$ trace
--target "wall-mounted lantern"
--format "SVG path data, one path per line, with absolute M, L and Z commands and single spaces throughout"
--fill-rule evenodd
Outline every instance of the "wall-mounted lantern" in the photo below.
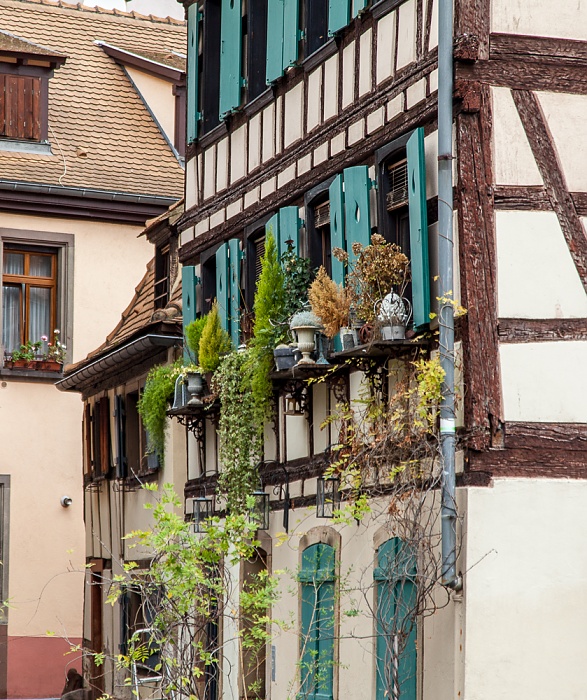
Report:
M 256 523 L 259 530 L 269 530 L 269 494 L 265 492 L 265 491 L 261 484 L 253 493 L 254 505 L 250 516 L 250 520 Z
M 199 533 L 204 532 L 204 527 L 212 517 L 214 509 L 213 498 L 210 497 L 202 496 L 187 500 L 189 504 L 191 501 L 193 520 L 194 532 Z
M 316 507 L 316 518 L 334 518 L 334 512 L 340 507 L 340 479 L 336 476 L 330 476 L 328 477 L 318 477 L 317 482 Z

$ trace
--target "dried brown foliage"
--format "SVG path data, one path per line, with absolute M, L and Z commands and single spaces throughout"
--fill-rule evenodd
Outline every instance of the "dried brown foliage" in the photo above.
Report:
M 328 275 L 325 269 L 322 265 L 318 271 L 317 275 L 309 290 L 309 300 L 313 311 L 320 319 L 324 327 L 324 332 L 330 339 L 339 331 L 341 327 L 349 325 L 351 299 L 348 290 L 335 283 Z

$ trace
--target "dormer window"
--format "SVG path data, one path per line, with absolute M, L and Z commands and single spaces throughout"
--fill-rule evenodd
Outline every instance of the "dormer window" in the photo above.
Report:
M 0 30 L 0 148 L 12 150 L 23 150 L 17 145 L 22 142 L 31 144 L 48 142 L 48 83 L 55 69 L 60 67 L 66 59 L 64 55 L 57 54 L 48 49 L 6 32 Z

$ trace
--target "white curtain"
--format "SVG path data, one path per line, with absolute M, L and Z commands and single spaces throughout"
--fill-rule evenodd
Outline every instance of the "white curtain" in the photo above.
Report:
M 5 351 L 9 353 L 20 347 L 21 341 L 21 286 L 15 286 L 3 285 L 3 299 L 2 303 L 3 309 L 3 333 L 2 340 Z
M 41 336 L 45 336 L 51 338 L 50 318 L 51 308 L 51 289 L 38 287 L 30 287 L 29 292 L 29 310 L 28 339 L 33 342 L 41 340 Z

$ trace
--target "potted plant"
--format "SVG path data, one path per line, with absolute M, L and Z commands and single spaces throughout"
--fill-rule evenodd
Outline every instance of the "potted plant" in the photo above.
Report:
M 379 304 L 377 310 L 377 316 L 380 323 L 380 332 L 383 340 L 401 340 L 405 339 L 405 333 L 407 324 L 411 317 L 411 303 L 391 290 Z
M 312 311 L 301 311 L 294 314 L 290 322 L 290 329 L 296 333 L 298 348 L 302 354 L 302 358 L 298 361 L 297 365 L 312 364 L 316 362 L 311 358 L 311 354 L 315 349 L 315 333 L 322 328 L 321 319 Z
M 388 243 L 380 234 L 373 234 L 370 245 L 364 246 L 359 243 L 353 243 L 352 250 L 356 260 L 351 267 L 347 278 L 348 292 L 358 317 L 367 323 L 378 327 L 392 325 L 389 310 L 390 305 L 398 312 L 396 320 L 401 324 L 401 319 L 406 324 L 410 317 L 398 308 L 397 298 L 401 299 L 410 280 L 409 260 L 396 244 Z M 348 253 L 338 247 L 333 250 L 335 257 L 346 264 L 350 263 Z M 383 311 L 383 321 L 379 316 L 385 298 L 391 294 L 395 295 L 388 300 Z
M 356 337 L 356 332 L 350 328 L 351 300 L 348 290 L 337 284 L 329 277 L 324 267 L 320 266 L 316 278 L 310 287 L 309 296 L 310 303 L 313 311 L 320 320 L 326 336 L 331 339 L 338 333 L 342 334 L 341 343 L 344 348 L 343 339 L 347 336 Z

